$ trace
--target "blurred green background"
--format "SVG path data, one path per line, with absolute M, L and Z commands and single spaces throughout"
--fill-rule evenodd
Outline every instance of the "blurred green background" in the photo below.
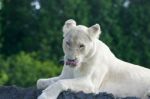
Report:
M 150 69 L 150 0 L 0 0 L 0 85 L 10 85 L 14 84 L 20 86 L 32 86 L 36 84 L 37 79 L 41 78 L 50 77 L 54 76 L 59 74 L 62 68 L 58 63 L 58 61 L 63 55 L 61 44 L 62 42 L 62 27 L 65 21 L 71 18 L 76 20 L 78 24 L 90 26 L 96 23 L 100 23 L 102 30 L 102 34 L 100 38 L 103 41 L 107 44 L 117 57 L 123 60 L 144 66 Z

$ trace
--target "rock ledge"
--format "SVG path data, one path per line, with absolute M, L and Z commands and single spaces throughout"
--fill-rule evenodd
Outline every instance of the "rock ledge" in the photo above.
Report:
M 41 90 L 37 90 L 35 87 L 25 88 L 14 86 L 1 86 L 0 89 L 0 99 L 37 99 L 37 97 L 41 94 Z M 70 91 L 65 91 L 63 92 L 59 95 L 58 99 L 141 99 L 139 98 L 134 97 L 118 98 L 120 97 L 116 98 L 111 94 L 104 93 L 100 93 L 96 95 L 92 94 L 86 94 L 82 92 L 74 93 Z

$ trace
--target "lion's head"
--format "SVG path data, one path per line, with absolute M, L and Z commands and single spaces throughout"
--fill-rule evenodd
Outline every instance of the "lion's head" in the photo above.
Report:
M 81 25 L 76 25 L 76 22 L 73 20 L 71 19 L 66 21 L 63 27 L 63 38 L 64 36 L 63 43 L 63 48 L 65 56 L 64 58 L 65 64 L 70 66 L 73 67 L 77 67 L 81 66 L 82 63 L 86 61 L 86 59 L 90 57 L 92 54 L 94 50 L 95 46 L 94 47 L 94 42 L 99 36 L 101 32 L 99 24 L 96 24 L 88 28 L 88 27 Z

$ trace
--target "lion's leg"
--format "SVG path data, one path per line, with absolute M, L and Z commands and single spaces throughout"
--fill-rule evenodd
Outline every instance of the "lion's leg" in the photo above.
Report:
M 71 68 L 67 66 L 64 66 L 64 67 L 60 76 L 56 77 L 49 78 L 45 79 L 39 79 L 37 82 L 37 88 L 40 89 L 44 89 L 58 81 L 62 79 L 67 79 L 72 78 L 72 74 L 73 76 L 72 72 L 73 73 Z
M 71 89 L 73 91 L 80 92 L 78 91 L 83 91 L 87 93 L 93 92 L 94 88 L 94 84 L 93 86 L 92 81 L 86 78 L 77 78 L 73 79 L 68 79 L 60 80 L 57 82 L 53 84 L 44 90 L 40 96 L 39 95 L 38 99 L 56 99 L 61 92 L 65 90 Z M 46 98 L 43 98 L 44 97 Z
M 41 79 L 40 78 L 37 82 L 37 88 L 40 89 L 44 89 L 51 85 L 60 79 L 58 78 L 60 77 L 52 77 L 54 78 Z

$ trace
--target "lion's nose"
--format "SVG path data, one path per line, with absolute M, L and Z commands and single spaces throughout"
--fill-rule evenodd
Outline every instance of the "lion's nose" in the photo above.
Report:
M 76 58 L 72 59 L 68 59 L 68 61 L 76 61 L 78 59 Z

